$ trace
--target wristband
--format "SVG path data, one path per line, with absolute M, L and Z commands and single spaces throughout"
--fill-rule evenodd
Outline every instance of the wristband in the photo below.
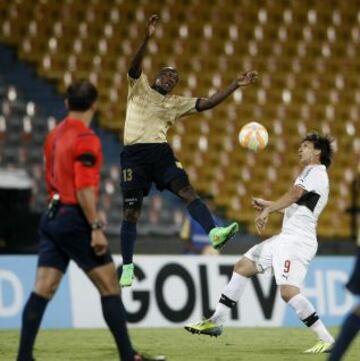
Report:
M 90 224 L 91 229 L 94 230 L 103 229 L 104 227 L 104 223 L 102 221 L 98 220 L 94 221 L 94 222 Z

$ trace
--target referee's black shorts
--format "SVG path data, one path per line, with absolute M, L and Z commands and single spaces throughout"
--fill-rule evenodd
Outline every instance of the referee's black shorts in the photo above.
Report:
M 155 183 L 156 187 L 161 191 L 167 188 L 172 180 L 181 177 L 188 179 L 187 173 L 183 169 L 181 164 L 177 159 L 168 143 L 141 143 L 137 144 L 124 146 L 121 156 L 121 185 L 123 192 L 141 190 L 145 196 L 149 193 L 152 183 Z
M 65 273 L 70 260 L 75 261 L 80 268 L 87 272 L 96 267 L 104 265 L 113 261 L 109 249 L 104 256 L 96 256 L 91 245 L 91 229 L 80 207 L 75 205 L 61 205 L 53 219 L 48 219 L 46 211 L 40 220 L 39 235 L 40 237 L 38 267 L 50 267 L 58 269 Z

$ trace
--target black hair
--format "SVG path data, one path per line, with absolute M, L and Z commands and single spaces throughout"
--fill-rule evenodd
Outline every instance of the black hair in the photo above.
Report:
M 77 111 L 84 112 L 90 109 L 91 107 L 97 99 L 98 95 L 98 92 L 95 86 L 90 82 L 86 80 L 82 80 L 80 81 L 76 81 L 71 84 L 67 89 L 66 96 L 68 104 L 69 111 Z
M 317 149 L 321 151 L 320 158 L 320 162 L 328 168 L 331 165 L 333 153 L 334 151 L 333 146 L 334 138 L 333 138 L 329 135 L 322 135 L 318 133 L 315 132 L 307 134 L 303 139 L 302 142 L 308 141 L 312 143 L 315 149 Z

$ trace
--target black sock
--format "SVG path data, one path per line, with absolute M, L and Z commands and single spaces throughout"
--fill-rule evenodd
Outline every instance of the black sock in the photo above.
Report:
M 115 339 L 120 356 L 121 361 L 133 361 L 134 357 L 134 353 L 128 333 L 126 323 L 126 316 L 124 307 L 121 299 L 119 295 L 110 295 L 108 296 L 102 296 L 101 301 L 103 313 L 104 318 L 107 324 Z
M 355 294 L 360 295 L 360 281 L 359 283 L 360 275 L 360 247 L 358 247 L 357 252 L 357 256 L 353 270 L 351 277 L 346 286 L 350 292 L 354 293 Z
M 122 223 L 121 231 L 120 235 L 121 241 L 121 249 L 123 260 L 123 264 L 131 264 L 133 261 L 133 257 L 135 244 L 137 233 L 137 224 L 124 220 Z
M 188 205 L 187 208 L 192 218 L 200 224 L 206 233 L 209 233 L 215 226 L 214 220 L 207 206 L 198 198 L 197 198 Z
M 20 340 L 19 348 L 18 352 L 17 361 L 32 361 L 32 356 L 33 347 L 40 325 L 41 321 L 47 305 L 48 299 L 38 295 L 36 293 L 32 292 L 23 310 L 22 319 L 22 324 Z
M 337 361 L 341 360 L 343 355 L 352 341 L 354 339 L 360 328 L 360 317 L 354 313 L 350 313 L 352 314 L 348 315 L 342 326 L 340 333 L 337 338 L 334 346 L 328 361 Z

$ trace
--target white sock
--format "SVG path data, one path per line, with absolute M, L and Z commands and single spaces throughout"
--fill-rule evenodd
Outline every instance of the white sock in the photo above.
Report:
M 316 313 L 316 310 L 307 298 L 300 294 L 298 294 L 289 300 L 288 303 L 295 311 L 297 315 L 305 324 L 307 326 L 312 329 L 313 332 L 317 335 L 319 339 L 326 342 L 333 343 L 334 339 L 326 328 L 322 321 L 319 318 Z
M 241 275 L 235 272 L 234 271 L 232 277 L 228 285 L 224 289 L 221 296 L 220 300 L 216 307 L 215 313 L 213 314 L 211 318 L 215 323 L 220 325 L 224 323 L 226 315 L 229 311 L 238 301 L 242 295 L 248 282 L 248 278 Z

